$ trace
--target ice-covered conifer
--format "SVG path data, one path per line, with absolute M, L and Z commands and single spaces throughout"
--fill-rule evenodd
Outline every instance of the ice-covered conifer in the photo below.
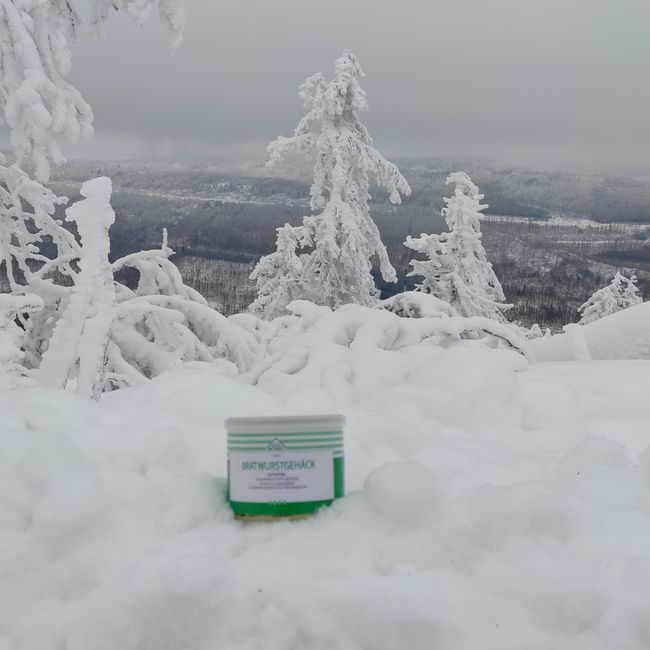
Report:
M 306 297 L 320 304 L 336 307 L 351 302 L 367 305 L 374 303 L 378 294 L 371 272 L 373 258 L 377 258 L 382 276 L 388 282 L 396 282 L 396 273 L 390 262 L 376 225 L 371 218 L 369 206 L 371 180 L 388 191 L 391 202 L 400 203 L 402 195 L 410 195 L 410 187 L 395 165 L 385 160 L 372 145 L 372 140 L 358 113 L 368 109 L 366 95 L 359 83 L 363 73 L 357 58 L 347 49 L 335 63 L 334 78 L 328 82 L 320 73 L 307 79 L 300 89 L 300 95 L 308 112 L 299 122 L 292 137 L 280 137 L 269 146 L 270 164 L 275 164 L 291 152 L 315 152 L 315 161 L 311 191 L 311 209 L 317 213 L 304 218 L 303 226 L 311 251 L 303 259 L 302 280 Z
M 610 284 L 596 291 L 579 309 L 582 316 L 579 324 L 584 325 L 642 302 L 636 283 L 637 279 L 634 275 L 629 278 L 617 272 Z
M 105 360 L 114 317 L 116 301 L 112 270 L 108 257 L 110 249 L 108 230 L 113 223 L 115 215 L 110 204 L 111 180 L 104 176 L 84 183 L 80 192 L 85 199 L 74 204 L 66 210 L 66 220 L 76 223 L 81 241 L 79 266 L 80 270 L 66 310 L 58 321 L 41 365 L 39 375 L 43 382 L 54 387 L 65 387 L 72 380 L 76 380 L 77 392 L 87 397 L 98 398 L 104 387 Z
M 276 317 L 287 314 L 286 306 L 295 299 L 306 297 L 303 276 L 303 261 L 304 255 L 300 257 L 295 252 L 303 240 L 304 228 L 291 226 L 287 224 L 277 229 L 276 251 L 261 258 L 250 276 L 257 283 L 257 298 L 250 307 L 250 311 L 261 318 L 270 320 Z
M 463 171 L 449 174 L 445 184 L 455 184 L 453 197 L 444 199 L 446 206 L 442 209 L 449 231 L 441 234 L 423 234 L 417 238 L 408 237 L 404 245 L 426 256 L 427 260 L 411 260 L 413 269 L 409 275 L 423 277 L 417 288 L 448 302 L 463 316 L 483 316 L 499 321 L 505 320 L 502 312 L 511 306 L 504 303 L 505 299 L 501 285 L 487 257 L 481 241 L 482 236 L 480 228 L 481 213 L 487 206 L 480 203 L 483 197 L 478 188 Z

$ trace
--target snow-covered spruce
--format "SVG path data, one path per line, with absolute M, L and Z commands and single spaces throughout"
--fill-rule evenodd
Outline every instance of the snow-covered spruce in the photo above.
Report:
M 83 184 L 82 193 L 86 198 L 66 210 L 67 220 L 76 222 L 81 239 L 79 272 L 63 315 L 58 320 L 38 372 L 41 382 L 53 387 L 76 386 L 77 392 L 87 397 L 97 398 L 103 390 L 136 384 L 178 366 L 183 361 L 213 361 L 218 358 L 225 358 L 244 371 L 250 366 L 257 342 L 255 336 L 210 308 L 200 294 L 183 284 L 179 271 L 169 259 L 173 253 L 164 234 L 162 248 L 128 255 L 111 264 L 108 259 L 109 249 L 108 231 L 115 217 L 110 204 L 111 184 L 109 178 L 98 178 Z M 139 271 L 139 281 L 135 291 L 114 281 L 114 273 L 128 267 Z
M 382 276 L 386 282 L 396 282 L 396 275 L 369 210 L 369 182 L 374 181 L 388 192 L 392 203 L 400 203 L 402 195 L 410 195 L 410 187 L 395 165 L 385 160 L 373 146 L 368 131 L 359 118 L 359 112 L 369 109 L 366 96 L 359 82 L 363 72 L 356 57 L 347 50 L 336 60 L 333 79 L 328 81 L 319 73 L 307 79 L 300 89 L 300 95 L 308 112 L 300 121 L 292 137 L 280 137 L 269 146 L 270 165 L 274 165 L 293 152 L 307 153 L 312 152 L 316 154 L 311 191 L 311 207 L 315 214 L 304 218 L 302 229 L 294 235 L 299 247 L 309 249 L 309 254 L 301 256 L 300 297 L 316 303 L 335 308 L 348 303 L 370 305 L 375 302 L 378 294 L 371 272 L 373 258 L 377 258 Z M 255 305 L 255 311 L 270 316 L 278 313 L 292 297 L 280 280 L 283 265 L 264 259 L 260 263 L 263 269 L 256 275 L 265 278 L 262 302 Z M 278 289 L 273 289 L 273 278 L 277 279 Z M 289 243 L 284 240 L 280 244 L 285 246 Z M 263 310 L 269 304 L 269 313 Z
M 483 196 L 465 172 L 456 172 L 449 175 L 445 183 L 455 185 L 452 197 L 444 199 L 446 206 L 441 210 L 450 231 L 439 234 L 422 234 L 419 238 L 406 237 L 405 246 L 426 256 L 425 260 L 411 260 L 413 269 L 408 275 L 422 277 L 418 290 L 432 294 L 452 305 L 462 317 L 481 316 L 501 322 L 505 320 L 502 312 L 512 306 L 505 303 L 505 297 L 500 283 L 487 259 L 481 240 L 480 222 L 483 212 L 488 206 L 480 203 Z
M 642 298 L 636 285 L 636 279 L 634 275 L 629 278 L 617 272 L 610 284 L 598 290 L 583 304 L 578 308 L 581 315 L 580 324 L 584 325 L 642 302 Z
M 257 298 L 250 306 L 250 311 L 262 318 L 272 319 L 286 314 L 286 307 L 290 302 L 303 296 L 305 292 L 304 272 L 303 259 L 305 255 L 299 257 L 295 252 L 302 240 L 301 235 L 304 231 L 304 227 L 293 227 L 288 224 L 277 229 L 276 249 L 274 253 L 262 257 L 249 277 L 257 282 Z

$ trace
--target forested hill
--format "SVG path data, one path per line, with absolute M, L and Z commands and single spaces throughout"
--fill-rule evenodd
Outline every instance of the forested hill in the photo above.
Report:
M 474 179 L 486 196 L 489 206 L 487 213 L 538 218 L 561 217 L 584 218 L 600 222 L 650 222 L 650 180 L 510 165 L 489 160 L 454 158 L 412 158 L 395 160 L 414 191 L 405 203 L 440 209 L 442 202 L 445 178 L 451 171 L 464 170 Z M 83 182 L 90 174 L 108 174 L 115 186 L 123 190 L 172 198 L 293 204 L 307 203 L 309 188 L 308 166 L 286 168 L 270 171 L 260 161 L 219 160 L 199 163 L 174 163 L 159 161 L 72 162 L 58 170 L 54 180 Z M 387 198 L 378 191 L 372 198 L 377 203 L 385 203 Z
M 490 161 L 433 159 L 396 160 L 414 191 L 401 206 L 391 206 L 382 192 L 374 191 L 371 209 L 399 275 L 398 285 L 382 286 L 385 295 L 414 285 L 408 276 L 410 253 L 402 244 L 407 235 L 441 231 L 445 227 L 440 214 L 446 174 L 459 168 L 468 172 L 480 187 L 489 206 L 483 227 L 484 243 L 510 301 L 515 302 L 514 318 L 554 326 L 575 320 L 577 307 L 597 288 L 611 279 L 617 267 L 638 274 L 642 291 L 647 297 L 650 287 L 650 181 L 510 166 Z M 287 222 L 297 225 L 309 210 L 307 170 L 280 169 L 272 173 L 257 162 L 223 161 L 186 164 L 147 161 L 73 162 L 59 169 L 53 183 L 54 190 L 75 200 L 81 182 L 92 176 L 107 175 L 113 179 L 113 204 L 118 217 L 111 231 L 113 256 L 159 245 L 162 227 L 167 227 L 176 258 L 188 281 L 202 291 L 219 308 L 228 313 L 243 309 L 253 297 L 248 277 L 253 262 L 274 248 L 275 229 Z

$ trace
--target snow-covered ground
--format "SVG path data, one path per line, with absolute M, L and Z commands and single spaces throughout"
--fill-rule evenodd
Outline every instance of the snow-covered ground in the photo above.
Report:
M 650 451 L 650 361 L 526 362 L 521 355 L 471 342 L 446 349 L 422 343 L 395 350 L 349 345 L 336 355 L 326 348 L 301 367 L 244 384 L 225 361 L 166 373 L 144 386 L 108 394 L 97 404 L 17 378 L 0 379 L 0 649 L 5 650 L 227 650 L 532 649 L 610 650 L 650 647 Z M 230 416 L 295 412 L 343 412 L 346 425 L 347 496 L 308 521 L 246 524 L 234 520 L 225 501 L 226 443 L 223 419 Z

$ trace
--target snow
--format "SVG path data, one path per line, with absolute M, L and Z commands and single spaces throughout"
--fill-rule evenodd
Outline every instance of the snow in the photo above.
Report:
M 555 361 L 577 359 L 583 360 L 594 359 L 606 360 L 627 359 L 643 359 L 650 360 L 650 302 L 645 302 L 607 316 L 583 326 L 571 325 L 565 327 L 565 333 L 531 341 L 530 350 L 536 359 L 544 361 Z
M 349 308 L 332 315 L 327 309 L 293 303 L 303 317 L 288 316 L 266 370 L 239 375 L 230 362 L 190 363 L 133 388 L 107 393 L 98 403 L 15 376 L 0 377 L 0 648 L 9 650 L 290 649 L 499 649 L 506 648 L 599 650 L 647 648 L 650 642 L 648 582 L 650 578 L 650 464 L 647 383 L 650 360 L 540 362 L 533 365 L 515 351 L 474 340 L 416 338 L 426 323 L 455 321 L 454 317 L 400 318 L 384 309 Z M 226 438 L 222 420 L 231 416 L 318 412 L 339 412 L 346 416 L 347 496 L 312 518 L 295 522 L 244 524 L 234 520 L 225 500 Z M 641 320 L 649 313 L 642 304 L 583 328 L 593 357 L 591 330 L 614 319 Z M 298 366 L 279 363 L 294 341 Z

